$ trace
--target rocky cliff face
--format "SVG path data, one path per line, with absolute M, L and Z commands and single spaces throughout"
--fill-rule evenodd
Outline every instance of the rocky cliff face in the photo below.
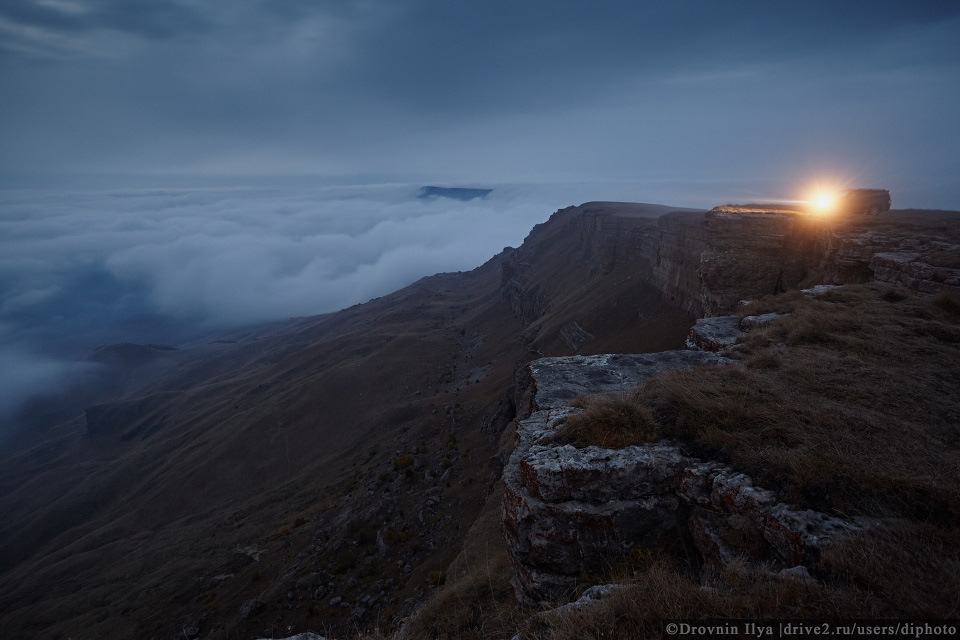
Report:
M 598 270 L 629 255 L 641 256 L 650 269 L 643 274 L 657 289 L 689 313 L 704 317 L 691 330 L 687 345 L 694 351 L 540 359 L 528 364 L 530 396 L 521 400 L 516 447 L 504 470 L 503 529 L 516 573 L 513 583 L 520 602 L 529 606 L 571 601 L 578 587 L 589 585 L 614 564 L 638 550 L 671 543 L 685 547 L 695 558 L 702 584 L 712 585 L 734 560 L 799 579 L 814 581 L 820 552 L 836 540 L 873 524 L 865 520 L 842 519 L 783 503 L 774 492 L 755 485 L 752 479 L 725 464 L 686 456 L 679 443 L 664 441 L 619 449 L 558 445 L 555 434 L 567 418 L 581 410 L 569 405 L 578 396 L 631 390 L 664 371 L 705 365 L 736 366 L 719 355 L 747 331 L 780 317 L 778 313 L 742 318 L 728 314 L 743 300 L 826 282 L 805 292 L 812 296 L 837 284 L 875 281 L 896 284 L 924 293 L 960 292 L 960 269 L 951 262 L 959 252 L 956 244 L 915 233 L 879 232 L 862 219 L 841 221 L 844 226 L 783 211 L 717 210 L 706 212 L 674 212 L 659 218 L 656 227 L 629 227 L 598 212 L 584 211 L 578 227 L 586 255 L 596 257 Z
M 899 285 L 923 293 L 936 293 L 944 290 L 960 296 L 960 269 L 935 266 L 923 261 L 920 254 L 908 252 L 894 252 L 892 253 L 878 253 L 871 257 L 870 267 L 876 281 Z
M 693 319 L 663 298 L 651 280 L 650 258 L 656 240 L 657 218 L 672 209 L 659 205 L 601 202 L 593 202 L 556 211 L 548 222 L 535 227 L 519 248 L 505 248 L 501 265 L 500 297 L 510 308 L 521 326 L 522 338 L 533 354 L 595 353 L 606 351 L 646 352 L 670 348 L 682 342 L 682 333 L 676 334 L 677 328 L 688 327 Z M 645 338 L 639 343 L 619 344 L 631 329 L 638 329 Z
M 652 255 L 656 239 L 653 220 L 629 208 L 623 203 L 589 203 L 583 206 L 583 210 L 578 222 L 578 229 L 584 249 L 584 255 L 594 263 L 594 268 L 607 272 L 620 263 L 640 258 L 646 260 Z
M 930 294 L 947 291 L 960 296 L 960 269 L 952 256 L 960 255 L 960 246 L 925 235 L 909 235 L 868 231 L 833 234 L 824 266 L 824 281 L 834 284 L 873 281 L 899 285 L 918 292 Z
M 666 370 L 708 365 L 737 366 L 720 356 L 705 351 L 668 351 L 655 354 L 546 358 L 532 362 L 527 368 L 534 391 L 529 416 L 519 422 L 516 447 L 503 473 L 504 489 L 502 515 L 504 534 L 517 573 L 513 581 L 519 602 L 530 605 L 551 604 L 572 600 L 577 586 L 585 586 L 630 553 L 658 545 L 688 542 L 697 556 L 702 583 L 711 585 L 734 559 L 746 556 L 753 562 L 808 578 L 821 550 L 836 540 L 865 525 L 782 504 L 775 493 L 754 485 L 752 479 L 724 464 L 687 457 L 677 443 L 661 442 L 612 450 L 594 446 L 580 449 L 553 441 L 556 431 L 566 418 L 580 410 L 568 405 L 576 396 L 629 390 Z M 738 548 L 730 540 L 750 540 L 746 548 Z
M 957 244 L 937 238 L 935 226 L 917 232 L 901 228 L 878 230 L 870 227 L 871 219 L 858 219 L 833 222 L 787 212 L 758 212 L 718 208 L 707 213 L 677 212 L 659 218 L 654 242 L 643 244 L 652 267 L 650 282 L 683 309 L 696 316 L 721 315 L 733 311 L 740 300 L 756 298 L 822 282 L 837 284 L 861 283 L 874 281 L 900 285 L 922 293 L 960 292 L 960 271 L 955 263 L 941 264 L 940 257 L 958 254 Z
M 516 447 L 504 471 L 503 527 L 517 573 L 514 583 L 520 602 L 531 603 L 556 601 L 568 596 L 581 574 L 598 574 L 610 560 L 674 530 L 678 498 L 672 490 L 680 478 L 679 450 L 675 447 L 656 445 L 613 450 L 591 447 L 581 450 L 552 443 L 553 436 L 564 419 L 576 411 L 567 404 L 579 395 L 628 391 L 663 371 L 721 361 L 715 354 L 693 351 L 670 351 L 657 354 L 546 358 L 532 362 L 528 368 L 534 391 L 530 415 L 518 425 Z
M 733 310 L 740 300 L 773 294 L 819 280 L 819 271 L 830 237 L 828 225 L 789 213 L 762 213 L 711 211 L 704 214 L 679 213 L 666 215 L 658 221 L 658 233 L 652 257 L 652 283 L 686 310 L 698 316 L 722 314 Z

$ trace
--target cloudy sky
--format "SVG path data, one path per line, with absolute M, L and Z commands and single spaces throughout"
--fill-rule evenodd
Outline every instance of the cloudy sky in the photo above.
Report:
M 960 208 L 960 37 L 960 3 L 903 0 L 772 2 L 513 0 L 233 0 L 0 0 L 0 175 L 4 187 L 68 184 L 79 177 L 103 186 L 204 179 L 216 184 L 258 176 L 312 176 L 335 182 L 550 182 L 646 179 L 790 184 L 830 178 L 856 186 L 889 186 L 896 205 Z

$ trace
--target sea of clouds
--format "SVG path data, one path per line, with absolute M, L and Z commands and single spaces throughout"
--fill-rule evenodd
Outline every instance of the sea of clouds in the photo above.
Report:
M 487 197 L 464 202 L 442 197 L 419 199 L 420 185 L 390 184 L 312 188 L 138 189 L 64 192 L 7 190 L 0 192 L 0 418 L 10 415 L 27 396 L 62 384 L 79 371 L 77 361 L 99 345 L 123 342 L 180 344 L 240 326 L 333 311 L 391 292 L 429 274 L 475 268 L 507 246 L 518 246 L 534 225 L 547 219 L 556 209 L 594 199 L 638 200 L 635 185 L 496 185 Z

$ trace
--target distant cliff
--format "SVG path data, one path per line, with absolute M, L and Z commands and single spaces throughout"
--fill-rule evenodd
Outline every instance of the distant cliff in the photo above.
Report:
M 713 316 L 732 312 L 740 301 L 821 283 L 846 284 L 872 282 L 896 283 L 923 293 L 935 293 L 941 290 L 960 292 L 960 266 L 952 263 L 948 257 L 957 254 L 957 245 L 903 228 L 886 229 L 886 219 L 860 218 L 832 221 L 785 212 L 732 212 L 714 210 L 706 213 L 680 212 L 667 214 L 658 220 L 656 238 L 645 244 L 652 270 L 650 282 L 684 310 L 697 316 Z
M 464 201 L 486 197 L 493 189 L 479 188 L 466 188 L 425 186 L 421 188 L 421 192 L 418 197 L 422 199 L 426 199 L 436 197 L 442 197 Z

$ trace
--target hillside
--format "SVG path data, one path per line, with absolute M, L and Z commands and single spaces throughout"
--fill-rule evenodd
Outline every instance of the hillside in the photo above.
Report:
M 654 351 L 680 344 L 693 320 L 667 303 L 641 275 L 650 271 L 648 260 L 636 247 L 621 246 L 619 235 L 626 229 L 652 229 L 667 206 L 592 204 L 560 211 L 533 230 L 521 248 L 508 249 L 472 272 L 431 276 L 393 294 L 333 314 L 293 320 L 237 333 L 207 345 L 175 350 L 120 345 L 90 356 L 116 368 L 107 389 L 84 393 L 97 403 L 39 428 L 5 457 L 0 474 L 0 569 L 0 624 L 11 637 L 173 637 L 183 626 L 229 630 L 229 637 L 250 637 L 313 620 L 332 630 L 353 629 L 408 613 L 427 589 L 431 572 L 442 571 L 458 551 L 462 534 L 475 518 L 502 465 L 495 456 L 499 432 L 514 415 L 511 387 L 516 367 L 537 356 L 617 350 Z M 260 601 L 255 615 L 238 615 L 245 601 Z M 351 607 L 327 604 L 338 597 Z

